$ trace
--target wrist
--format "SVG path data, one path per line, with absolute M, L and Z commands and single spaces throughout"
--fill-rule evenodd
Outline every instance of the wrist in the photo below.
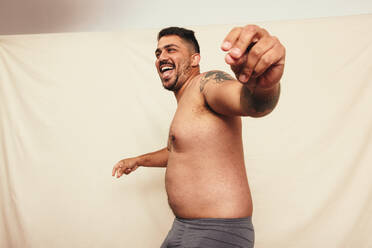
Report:
M 144 160 L 143 156 L 138 156 L 133 158 L 134 160 L 134 164 L 139 167 L 139 166 L 143 166 L 144 162 Z

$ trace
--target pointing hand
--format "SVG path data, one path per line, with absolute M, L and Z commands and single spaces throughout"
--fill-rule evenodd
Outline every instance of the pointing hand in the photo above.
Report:
M 227 64 L 229 64 L 237 79 L 242 83 L 247 83 L 253 80 L 257 86 L 264 88 L 269 88 L 278 83 L 283 74 L 285 59 L 285 48 L 276 37 L 270 35 L 266 30 L 255 25 L 249 25 L 242 27 L 236 27 L 231 30 L 224 40 L 221 49 L 226 52 L 225 60 Z

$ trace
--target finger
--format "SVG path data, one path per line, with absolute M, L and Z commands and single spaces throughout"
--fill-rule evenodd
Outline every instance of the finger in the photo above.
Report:
M 250 77 L 252 72 L 255 72 L 255 68 L 258 62 L 262 57 L 262 56 L 275 46 L 275 45 L 278 41 L 275 37 L 267 36 L 265 36 L 256 43 L 250 50 L 247 57 L 247 62 L 245 67 L 245 71 L 243 73 L 247 74 L 248 79 Z
M 225 38 L 221 46 L 221 49 L 224 51 L 229 51 L 238 38 L 239 36 L 241 31 L 241 27 L 234 27 Z
M 246 25 L 242 30 L 238 39 L 231 50 L 230 51 L 231 56 L 234 58 L 238 58 L 242 56 L 247 50 L 251 43 L 256 42 L 262 38 L 263 37 L 268 36 L 268 35 L 267 31 L 255 25 Z
M 112 176 L 115 176 L 117 170 L 119 166 L 120 162 L 116 163 L 118 164 L 115 164 L 112 170 Z
M 121 163 L 117 169 L 117 178 L 121 177 L 123 173 L 123 166 Z
M 231 69 L 234 73 L 235 74 L 237 79 L 242 83 L 244 83 L 249 80 L 247 80 L 240 78 L 242 71 L 244 68 L 246 64 L 247 56 L 246 54 L 238 59 L 231 58 L 231 57 L 228 53 L 225 57 L 225 61 L 229 64 L 230 64 Z
M 115 176 L 116 171 L 116 167 L 114 166 L 112 170 L 112 176 Z
M 231 54 L 226 54 L 225 57 L 225 62 L 230 65 L 235 64 L 235 62 L 236 60 L 229 55 Z
M 120 170 L 123 166 L 123 161 L 122 160 L 120 161 L 114 166 L 113 171 L 113 175 L 115 175 L 115 171 L 117 173 L 119 173 Z
M 257 78 L 257 85 L 262 88 L 269 88 L 280 81 L 280 79 L 282 76 L 284 68 L 284 64 L 274 64 L 265 71 L 261 76 L 262 77 Z
M 257 33 L 257 28 L 252 26 L 245 26 L 240 33 L 240 34 L 236 42 L 234 43 L 232 48 L 229 53 L 233 58 L 239 58 L 245 51 L 248 47 L 249 45 L 252 41 L 253 37 L 255 37 Z
M 276 44 L 276 45 L 262 56 L 255 67 L 254 73 L 255 73 L 254 77 L 259 77 L 273 65 L 277 65 L 282 64 L 281 61 L 284 60 L 284 50 L 281 45 Z
M 124 172 L 127 176 L 130 172 L 131 173 L 132 170 L 130 168 L 126 168 L 124 171 Z
M 240 73 L 238 79 L 241 83 L 246 84 L 244 83 L 248 83 L 249 79 L 250 79 L 252 74 L 252 70 L 248 68 L 245 69 Z
M 230 66 L 239 67 L 243 68 L 246 64 L 247 58 L 247 54 L 245 54 L 239 58 L 237 58 L 237 59 L 230 56 L 230 54 L 226 54 L 225 58 L 226 64 L 227 62 Z
M 248 68 L 246 64 L 247 64 L 247 58 L 250 50 L 256 43 L 257 42 L 252 42 L 248 47 L 246 50 L 247 51 L 243 56 L 238 59 L 231 58 L 227 58 L 227 61 L 231 62 L 232 60 L 232 63 L 230 63 L 232 69 L 236 75 L 238 80 L 242 83 L 247 83 L 249 80 L 252 73 L 252 68 Z M 226 57 L 228 55 L 227 53 Z

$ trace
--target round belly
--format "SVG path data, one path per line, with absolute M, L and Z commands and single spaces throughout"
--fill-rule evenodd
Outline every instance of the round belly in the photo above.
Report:
M 236 218 L 250 216 L 252 215 L 252 203 L 251 196 L 247 180 L 244 163 L 236 164 L 216 163 L 210 161 L 206 163 L 195 161 L 187 163 L 185 161 L 174 159 L 169 159 L 166 173 L 165 182 L 169 205 L 176 216 L 186 218 Z

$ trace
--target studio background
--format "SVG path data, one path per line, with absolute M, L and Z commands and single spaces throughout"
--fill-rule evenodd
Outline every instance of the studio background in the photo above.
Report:
M 171 225 L 174 217 L 168 207 L 164 184 L 164 168 L 140 168 L 130 175 L 117 180 L 111 177 L 112 166 L 121 159 L 160 149 L 166 145 L 169 125 L 176 107 L 174 96 L 163 89 L 154 65 L 157 27 L 115 26 L 110 30 L 104 24 L 85 26 L 81 23 L 58 29 L 51 20 L 44 28 L 20 31 L 13 22 L 13 29 L 5 30 L 1 20 L 0 54 L 0 247 L 159 247 Z M 246 165 L 254 203 L 253 221 L 256 231 L 256 247 L 305 247 L 372 247 L 372 180 L 372 149 L 371 145 L 372 131 L 371 99 L 372 95 L 372 34 L 369 30 L 372 25 L 372 14 L 353 13 L 358 15 L 304 19 L 279 20 L 255 21 L 280 39 L 287 49 L 287 58 L 280 102 L 274 112 L 263 118 L 244 118 L 243 125 Z M 229 71 L 219 46 L 228 31 L 243 19 L 223 20 L 219 23 L 185 23 L 186 16 L 178 22 L 166 23 L 183 25 L 194 29 L 201 46 L 201 71 L 216 69 Z

